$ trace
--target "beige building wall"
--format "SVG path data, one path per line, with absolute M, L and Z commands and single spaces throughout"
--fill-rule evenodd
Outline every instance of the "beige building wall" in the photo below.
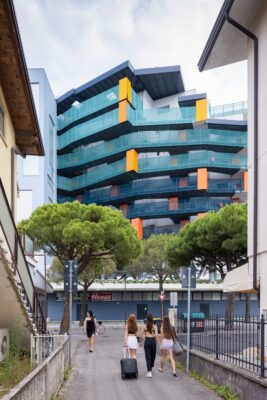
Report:
M 16 188 L 17 185 L 15 172 L 13 177 L 13 181 L 11 184 L 12 178 L 12 149 L 15 149 L 15 134 L 12 123 L 5 100 L 1 85 L 0 86 L 0 106 L 4 114 L 4 138 L 0 133 L 0 177 L 4 186 L 10 207 L 12 202 L 12 184 L 13 188 L 14 197 L 13 201 L 16 202 L 17 193 Z M 14 167 L 13 171 L 16 171 L 15 165 L 15 161 L 16 157 L 13 157 L 13 161 Z M 16 204 L 14 204 L 14 208 L 13 213 L 16 209 Z
M 258 256 L 258 270 L 260 273 L 261 299 L 260 303 L 261 313 L 265 308 L 267 311 L 267 2 L 264 1 L 256 14 L 249 29 L 258 37 L 259 43 L 259 85 L 258 108 L 258 128 L 259 142 L 258 147 L 259 151 L 258 160 Z M 254 64 L 253 57 L 254 51 L 253 40 L 248 40 L 248 99 L 249 103 L 248 126 L 248 184 L 249 188 L 248 195 L 248 252 L 250 269 L 252 272 L 253 259 L 252 261 L 253 249 L 253 174 L 254 170 L 253 159 L 254 109 L 254 83 L 253 79 L 254 73 Z

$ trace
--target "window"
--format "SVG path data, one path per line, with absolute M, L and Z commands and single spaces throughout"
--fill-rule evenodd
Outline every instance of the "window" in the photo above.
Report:
M 136 301 L 142 301 L 142 292 L 134 292 L 133 295 L 133 300 Z
M 153 292 L 153 301 L 159 301 L 159 292 Z
M 35 83 L 31 83 L 31 87 L 34 101 L 36 112 L 39 121 L 39 101 L 40 97 L 39 92 L 39 83 L 33 82 Z
M 125 293 L 124 291 L 123 296 L 123 300 L 126 301 L 124 300 L 128 301 L 132 301 L 132 292 L 127 292 Z
M 0 135 L 4 137 L 4 113 L 2 109 L 1 108 L 0 106 Z
M 27 156 L 26 159 L 23 160 L 23 175 L 28 176 L 34 176 L 39 175 L 39 157 L 37 156 Z
M 49 122 L 49 160 L 52 170 L 54 170 L 54 166 L 55 150 L 55 126 L 51 117 L 50 115 Z
M 143 301 L 152 301 L 152 292 L 144 292 L 143 295 Z
M 182 301 L 183 299 L 183 293 L 182 292 L 178 292 L 178 301 Z
M 203 292 L 203 300 L 211 300 L 211 292 Z
M 202 300 L 202 292 L 192 292 L 193 301 L 194 300 Z
M 18 221 L 20 221 L 24 219 L 28 219 L 30 216 L 33 210 L 33 198 L 32 191 L 30 190 L 20 190 L 19 192 L 18 205 Z
M 212 292 L 212 300 L 217 301 L 221 301 L 221 292 Z
M 112 301 L 121 301 L 122 299 L 121 292 L 113 292 L 112 295 Z

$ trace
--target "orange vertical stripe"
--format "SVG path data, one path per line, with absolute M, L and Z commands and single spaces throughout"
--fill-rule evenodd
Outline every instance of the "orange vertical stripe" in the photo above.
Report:
M 118 119 L 119 121 L 117 122 L 121 123 L 127 121 L 127 112 L 128 104 L 127 100 L 124 100 L 119 103 L 119 114 Z
M 203 189 L 207 190 L 208 188 L 208 173 L 207 168 L 199 168 L 197 171 L 197 186 L 198 190 L 203 190 Z
M 243 176 L 244 192 L 248 192 L 248 171 L 245 171 L 243 175 Z
M 173 198 L 169 198 L 169 210 L 177 210 L 179 207 L 179 201 L 178 197 L 171 197 Z
M 135 149 L 131 149 L 126 152 L 126 172 L 133 171 L 138 172 L 138 154 Z
M 143 234 L 142 219 L 140 218 L 134 218 L 136 219 L 132 219 L 131 222 L 132 226 L 136 229 L 138 237 L 140 238 L 138 239 L 142 239 L 143 238 Z

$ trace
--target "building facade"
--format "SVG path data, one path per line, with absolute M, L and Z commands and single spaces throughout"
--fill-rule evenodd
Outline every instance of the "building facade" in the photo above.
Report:
M 44 155 L 44 149 L 35 109 L 27 70 L 16 18 L 13 2 L 6 0 L 0 0 L 0 13 L 1 17 L 0 32 L 0 159 L 0 287 L 0 329 L 8 330 L 18 324 L 20 328 L 21 346 L 29 351 L 30 333 L 37 333 L 45 328 L 45 320 L 32 279 L 15 223 L 16 215 L 17 192 L 16 155 L 20 154 L 24 156 L 29 155 L 38 157 Z
M 138 320 L 144 319 L 148 313 L 152 313 L 154 317 L 160 317 L 159 287 L 157 283 L 144 283 L 140 282 L 136 283 L 127 282 L 126 286 L 123 282 L 104 282 L 94 282 L 88 291 L 87 300 L 87 310 L 92 309 L 98 320 L 123 321 L 131 312 L 136 315 Z M 222 284 L 213 284 L 197 283 L 197 288 L 192 290 L 191 297 L 191 309 L 193 313 L 198 312 L 204 313 L 206 317 L 217 315 L 224 316 L 227 302 L 225 293 L 223 293 Z M 60 321 L 63 314 L 65 295 L 63 289 L 63 285 L 56 284 L 52 284 L 54 291 L 53 293 L 48 294 L 48 316 L 51 321 Z M 170 292 L 177 292 L 178 304 L 177 310 L 179 314 L 187 311 L 187 290 L 182 288 L 180 283 L 169 282 L 164 284 L 164 288 L 165 298 L 163 302 L 163 309 L 164 315 L 167 315 L 170 307 Z M 234 303 L 234 311 L 235 315 L 245 315 L 246 299 L 246 294 L 237 294 Z M 78 321 L 80 317 L 82 289 L 80 286 L 77 296 L 74 297 L 72 313 L 74 321 Z M 257 315 L 259 302 L 257 294 L 252 294 L 250 300 L 250 307 L 251 315 Z
M 57 121 L 56 110 L 56 102 L 50 86 L 44 69 L 29 69 L 29 77 L 37 115 L 45 151 L 45 156 L 41 158 L 34 156 L 27 156 L 26 158 L 18 157 L 18 178 L 19 194 L 17 220 L 28 219 L 33 210 L 42 205 L 56 202 L 56 180 L 57 176 L 56 171 L 56 125 Z
M 237 115 L 241 115 L 247 105 L 243 104 L 209 109 L 206 94 L 198 94 L 193 91 L 185 92 L 180 66 L 158 68 L 136 69 L 127 61 L 77 89 L 71 90 L 57 100 L 58 120 L 58 185 L 58 202 L 78 200 L 85 204 L 93 203 L 115 207 L 121 210 L 124 215 L 131 220 L 140 238 L 145 238 L 154 233 L 171 233 L 176 232 L 193 218 L 201 216 L 208 211 L 216 210 L 233 201 L 239 201 L 246 190 L 247 180 L 247 159 L 246 155 L 247 137 L 247 121 L 237 119 Z

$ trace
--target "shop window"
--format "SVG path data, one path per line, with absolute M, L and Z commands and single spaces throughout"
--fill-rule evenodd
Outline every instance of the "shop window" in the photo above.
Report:
M 211 292 L 203 292 L 203 300 L 211 300 Z
M 142 292 L 134 292 L 133 295 L 133 300 L 136 301 L 142 301 Z
M 143 301 L 152 301 L 152 292 L 144 292 L 143 295 Z
M 193 292 L 192 294 L 193 300 L 202 300 L 202 292 Z
M 221 292 L 212 292 L 212 300 L 215 301 L 221 301 Z

